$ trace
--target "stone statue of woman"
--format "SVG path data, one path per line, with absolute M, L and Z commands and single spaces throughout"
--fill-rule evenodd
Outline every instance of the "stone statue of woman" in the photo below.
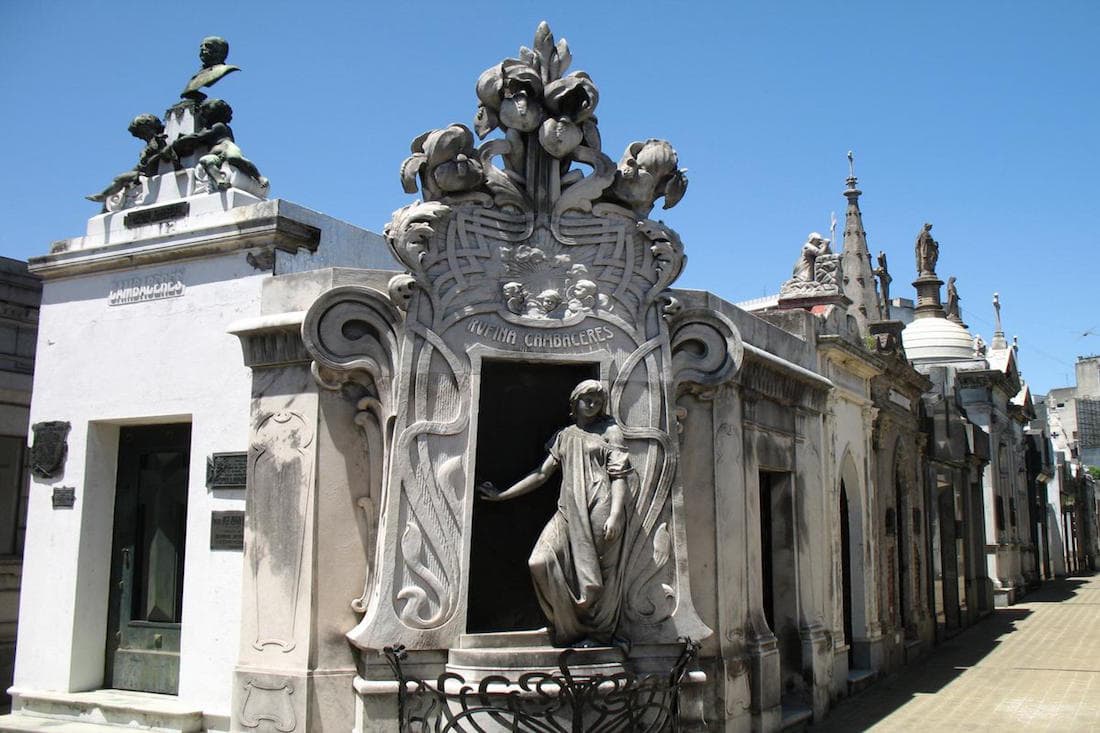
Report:
M 623 596 L 623 538 L 625 533 L 628 478 L 633 471 L 621 429 L 607 413 L 607 391 L 598 380 L 584 380 L 575 387 L 569 399 L 575 424 L 561 429 L 548 444 L 549 454 L 541 466 L 501 493 L 489 482 L 478 487 L 482 498 L 491 502 L 512 499 L 536 490 L 560 468 L 562 479 L 557 511 L 540 534 L 528 562 L 539 603 L 548 620 L 551 639 L 556 646 L 587 646 L 606 645 L 614 642 Z

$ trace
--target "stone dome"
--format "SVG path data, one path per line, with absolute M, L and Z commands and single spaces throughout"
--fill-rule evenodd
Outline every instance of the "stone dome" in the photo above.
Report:
M 906 326 L 902 332 L 902 342 L 908 359 L 913 363 L 968 361 L 975 359 L 973 339 L 970 334 L 962 325 L 942 317 L 917 318 Z

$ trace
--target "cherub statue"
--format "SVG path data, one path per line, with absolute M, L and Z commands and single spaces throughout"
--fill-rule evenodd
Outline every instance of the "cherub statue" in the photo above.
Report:
M 203 39 L 200 45 L 199 56 L 203 66 L 189 81 L 180 96 L 185 99 L 190 99 L 200 103 L 207 96 L 199 90 L 204 87 L 212 86 L 225 76 L 240 69 L 236 66 L 225 64 L 229 49 L 228 41 L 215 35 Z
M 791 279 L 804 282 L 813 282 L 815 278 L 815 263 L 818 256 L 831 253 L 830 246 L 830 240 L 815 232 L 811 232 L 808 236 L 807 240 L 802 247 L 800 255 L 794 266 Z
M 127 130 L 135 137 L 144 140 L 146 144 L 139 156 L 139 160 L 133 169 L 115 177 L 110 184 L 99 193 L 87 196 L 88 201 L 104 202 L 113 195 L 140 182 L 140 178 L 155 175 L 161 160 L 176 162 L 175 155 L 167 143 L 163 123 L 153 114 L 140 114 L 133 118 Z
M 613 197 L 626 204 L 642 217 L 648 216 L 658 198 L 663 196 L 665 200 L 663 208 L 668 209 L 676 205 L 684 195 L 688 184 L 687 171 L 678 167 L 678 158 L 675 151 L 666 140 L 650 139 L 643 142 L 634 142 L 627 149 L 620 160 L 610 192 Z
M 222 164 L 228 164 L 253 179 L 262 187 L 267 187 L 268 181 L 251 161 L 244 157 L 240 148 L 236 145 L 229 123 L 232 118 L 232 108 L 221 99 L 208 99 L 201 103 L 198 111 L 202 129 L 192 134 L 182 135 L 174 141 L 173 146 L 179 156 L 183 157 L 202 147 L 209 146 L 209 152 L 199 159 L 199 164 L 206 172 L 210 179 L 219 189 L 224 190 L 230 187 L 229 179 L 221 170 Z
M 571 413 L 576 423 L 560 430 L 549 444 L 549 453 L 542 465 L 503 492 L 487 481 L 478 487 L 480 497 L 487 501 L 508 501 L 541 487 L 560 467 L 562 478 L 557 512 L 542 531 L 528 560 L 539 604 L 548 620 L 551 639 L 556 646 L 590 646 L 611 644 L 615 639 L 622 602 L 625 565 L 623 554 L 624 537 L 630 530 L 627 520 L 628 480 L 634 472 L 621 427 L 607 413 L 608 392 L 601 382 L 587 379 L 576 386 L 570 397 Z

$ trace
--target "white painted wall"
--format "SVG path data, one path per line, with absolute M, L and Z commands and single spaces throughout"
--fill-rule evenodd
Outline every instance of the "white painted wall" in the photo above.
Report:
M 225 332 L 230 322 L 259 314 L 260 284 L 267 275 L 247 265 L 244 251 L 217 257 L 47 282 L 44 289 L 31 421 L 66 420 L 72 423 L 65 474 L 56 480 L 36 481 L 31 488 L 15 684 L 17 688 L 57 690 L 95 689 L 102 684 L 105 640 L 118 425 L 187 420 L 192 422 L 191 473 L 189 494 L 179 695 L 182 702 L 201 706 L 208 715 L 229 715 L 232 670 L 237 658 L 241 586 L 241 552 L 208 550 L 211 511 L 244 508 L 243 492 L 207 491 L 204 466 L 209 453 L 247 450 L 251 373 L 243 364 L 238 340 Z M 181 297 L 114 306 L 106 302 L 113 280 L 181 268 L 186 289 Z M 76 506 L 72 509 L 52 509 L 51 486 L 76 486 Z

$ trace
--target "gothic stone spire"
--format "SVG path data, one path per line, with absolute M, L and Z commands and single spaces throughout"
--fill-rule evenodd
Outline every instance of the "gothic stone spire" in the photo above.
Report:
M 849 310 L 856 318 L 862 332 L 866 332 L 867 322 L 882 320 L 882 315 L 876 291 L 874 274 L 859 205 L 859 198 L 862 192 L 856 187 L 857 179 L 854 173 L 854 153 L 848 151 L 849 175 L 846 181 L 847 185 L 844 194 L 848 201 L 843 238 L 842 261 L 845 294 L 852 300 Z

